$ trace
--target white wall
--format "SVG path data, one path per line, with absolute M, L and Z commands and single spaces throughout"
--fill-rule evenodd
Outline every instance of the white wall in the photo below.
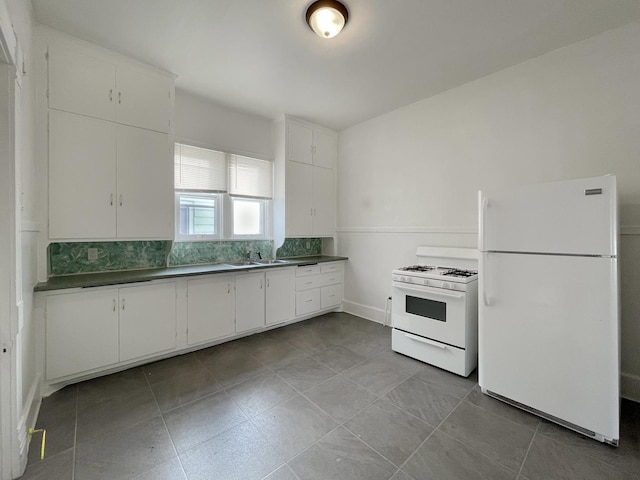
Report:
M 640 290 L 640 277 L 633 271 L 640 268 L 640 133 L 640 49 L 640 23 L 636 22 L 505 70 L 342 131 L 339 137 L 338 182 L 338 254 L 349 256 L 345 295 L 347 310 L 381 321 L 390 291 L 390 270 L 415 260 L 415 247 L 421 244 L 476 247 L 478 189 L 499 189 L 516 185 L 613 173 L 618 176 L 621 208 L 622 241 L 621 250 L 622 292 L 622 349 L 625 393 L 640 400 L 640 301 L 633 295 Z
M 263 117 L 241 112 L 224 107 L 189 93 L 176 89 L 175 112 L 175 133 L 176 141 L 182 141 L 198 146 L 214 148 L 228 152 L 265 159 L 273 159 L 271 125 L 271 121 Z

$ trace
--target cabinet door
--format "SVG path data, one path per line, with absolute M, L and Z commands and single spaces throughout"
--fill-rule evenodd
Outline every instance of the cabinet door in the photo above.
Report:
M 312 164 L 313 160 L 312 148 L 313 140 L 313 130 L 309 127 L 291 121 L 287 121 L 286 147 L 287 149 L 287 160 L 309 164 Z
M 265 277 L 263 272 L 256 273 L 238 274 L 236 277 L 236 333 L 239 333 L 259 328 L 264 327 L 265 323 Z
M 111 120 L 115 119 L 115 83 L 116 69 L 115 64 L 109 62 L 102 58 L 86 53 L 57 46 L 50 46 L 48 56 L 49 107 L 103 119 Z
M 326 235 L 333 235 L 335 231 L 335 192 L 334 171 L 329 169 L 313 167 L 313 206 L 314 210 L 313 223 L 313 235 L 317 236 Z
M 172 239 L 173 199 L 173 162 L 168 135 L 143 129 L 118 125 L 117 130 L 117 177 L 118 193 L 117 234 L 118 238 L 155 239 Z
M 313 135 L 314 154 L 313 159 L 313 165 L 331 169 L 335 168 L 335 161 L 337 154 L 337 139 L 335 134 L 329 133 L 319 130 L 314 130 Z
M 161 132 L 169 132 L 170 127 L 171 101 L 172 80 L 145 70 L 127 65 L 119 65 L 117 69 L 117 99 L 116 118 L 118 122 Z
M 312 202 L 313 166 L 295 162 L 287 162 L 286 181 L 286 236 L 303 236 L 312 234 Z
M 234 334 L 234 323 L 235 301 L 234 276 L 216 276 L 202 279 L 187 280 L 187 321 L 188 325 L 187 342 L 190 345 L 201 343 Z
M 309 314 L 314 312 L 320 310 L 320 291 L 319 287 L 314 289 L 296 292 L 296 315 L 299 316 Z
M 151 285 L 124 287 L 119 289 L 119 303 L 120 313 L 119 317 L 120 335 L 120 362 L 176 348 L 176 286 L 174 282 Z
M 46 300 L 46 378 L 50 380 L 118 363 L 118 332 L 117 289 L 106 289 L 48 296 Z
M 294 317 L 295 311 L 295 270 L 290 268 L 271 270 L 266 273 L 266 312 L 265 316 L 267 325 L 276 324 L 290 320 Z
M 102 239 L 115 238 L 116 232 L 116 128 L 113 123 L 53 110 L 49 112 L 49 237 L 53 239 L 80 239 L 97 238 Z

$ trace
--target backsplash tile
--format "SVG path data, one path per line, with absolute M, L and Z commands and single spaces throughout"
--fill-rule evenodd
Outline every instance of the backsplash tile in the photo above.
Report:
M 257 259 L 257 252 L 261 252 L 262 258 L 271 258 L 273 250 L 273 240 L 256 240 L 254 241 L 226 241 L 204 242 L 183 242 L 175 243 L 169 257 L 169 266 L 173 266 L 217 263 L 227 261 L 238 261 L 246 258 L 247 251 L 251 251 L 251 259 Z
M 264 258 L 271 258 L 273 250 L 273 240 L 250 240 L 245 241 L 179 242 L 173 243 L 166 241 L 125 241 L 103 242 L 73 242 L 53 243 L 48 246 L 49 276 L 154 268 L 162 268 L 166 266 L 174 266 L 217 263 L 228 261 L 237 261 L 246 258 L 247 251 L 251 251 L 251 258 L 256 260 L 258 250 Z M 287 238 L 282 246 L 277 251 L 277 257 L 285 257 L 311 255 L 320 255 L 322 250 L 322 238 Z M 88 261 L 88 248 L 98 249 L 98 260 Z M 309 249 L 305 246 L 309 243 Z
M 321 255 L 322 251 L 322 238 L 286 238 L 283 245 L 277 250 L 276 257 L 287 257 L 311 255 Z M 310 249 L 306 247 L 308 241 Z
M 167 251 L 171 243 L 164 241 L 117 241 L 109 242 L 51 243 L 48 248 L 49 268 L 49 275 L 61 275 L 150 268 L 160 268 L 165 266 Z M 88 248 L 98 248 L 98 259 L 94 261 L 88 261 Z

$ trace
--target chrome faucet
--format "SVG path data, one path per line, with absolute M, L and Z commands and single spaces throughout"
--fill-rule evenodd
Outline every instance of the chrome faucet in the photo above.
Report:
M 249 249 L 246 253 L 246 261 L 250 261 L 251 259 L 251 252 Z
M 262 256 L 260 252 L 261 251 L 256 251 L 257 257 L 258 255 L 259 260 L 262 260 Z

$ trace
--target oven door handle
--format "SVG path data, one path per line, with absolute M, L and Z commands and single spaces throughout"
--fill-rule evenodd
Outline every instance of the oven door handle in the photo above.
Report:
M 399 289 L 417 292 L 424 293 L 430 293 L 458 299 L 465 297 L 463 293 L 456 294 L 454 293 L 449 293 L 443 289 L 435 289 L 427 287 L 411 287 L 406 284 L 399 282 L 393 282 L 392 286 Z
M 406 337 L 412 340 L 429 345 L 435 347 L 442 349 L 446 349 L 446 346 L 437 342 L 435 342 L 419 336 L 404 332 L 403 332 Z

